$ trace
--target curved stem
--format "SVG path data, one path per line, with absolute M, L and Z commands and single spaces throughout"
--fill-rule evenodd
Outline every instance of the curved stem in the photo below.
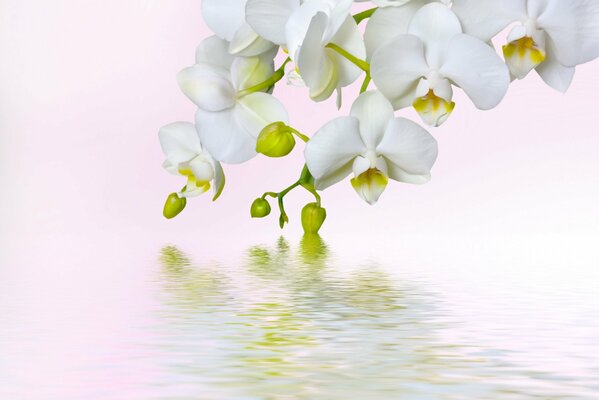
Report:
M 360 94 L 364 93 L 368 88 L 369 85 L 371 81 L 371 78 L 370 73 L 367 73 L 360 90 Z
M 278 193 L 274 192 L 267 192 L 263 194 L 264 195 L 260 197 L 263 199 L 264 199 L 268 196 L 275 198 L 279 197 L 278 196 Z
M 237 97 L 240 98 L 248 95 L 253 93 L 263 91 L 269 89 L 282 79 L 285 75 L 285 68 L 287 64 L 292 60 L 288 57 L 284 62 L 279 69 L 277 69 L 271 77 L 265 81 L 258 84 L 249 88 L 242 90 L 237 93 Z
M 300 185 L 299 179 L 298 181 L 293 184 L 278 194 L 278 204 L 280 212 L 279 224 L 281 228 L 283 228 L 285 223 L 287 223 L 289 220 L 284 208 L 284 198 L 287 194 Z
M 309 187 L 304 186 L 304 188 L 314 196 L 317 204 L 320 208 L 321 204 L 321 197 L 314 188 L 313 186 L 309 188 Z
M 268 196 L 276 198 L 280 212 L 279 223 L 280 227 L 283 228 L 285 223 L 289 223 L 289 219 L 285 211 L 284 202 L 284 197 L 296 188 L 300 186 L 310 193 L 315 197 L 316 202 L 320 207 L 321 203 L 321 198 L 315 189 L 313 183 L 314 179 L 310 173 L 306 165 L 304 165 L 300 178 L 291 185 L 280 192 L 265 192 L 261 198 L 264 199 Z
M 359 24 L 364 20 L 371 17 L 378 8 L 379 7 L 375 7 L 361 12 L 353 16 L 354 19 L 357 24 Z
M 293 134 L 294 134 L 303 141 L 307 143 L 310 139 L 308 136 L 304 135 L 297 130 L 292 127 L 289 127 L 289 128 Z
M 369 63 L 354 56 L 339 46 L 333 43 L 330 43 L 325 46 L 335 51 L 351 62 L 366 73 L 369 73 L 370 67 Z

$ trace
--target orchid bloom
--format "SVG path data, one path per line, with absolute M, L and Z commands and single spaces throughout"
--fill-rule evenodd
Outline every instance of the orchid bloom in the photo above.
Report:
M 288 115 L 281 102 L 268 93 L 263 93 L 269 88 L 263 87 L 259 91 L 255 88 L 273 75 L 273 67 L 272 56 L 267 54 L 257 57 L 232 57 L 227 50 L 227 42 L 214 36 L 205 40 L 196 50 L 196 64 L 181 71 L 177 77 L 180 88 L 187 97 L 199 107 L 196 113 L 196 124 L 203 146 L 219 161 L 229 163 L 243 163 L 256 155 L 255 147 L 258 135 L 265 126 L 277 121 L 288 122 Z
M 516 22 L 508 36 L 508 44 L 503 47 L 504 56 L 514 78 L 521 79 L 534 69 L 548 85 L 559 91 L 565 92 L 571 84 L 577 65 L 591 61 L 599 56 L 599 2 L 592 0 L 454 0 L 454 9 L 462 21 L 465 32 L 486 41 L 490 40 L 505 28 Z
M 398 7 L 403 6 L 410 3 L 418 3 L 421 1 L 419 0 L 356 0 L 356 2 L 360 2 L 371 1 L 377 6 L 382 8 L 393 7 Z M 451 0 L 437 0 L 443 2 L 441 3 L 449 4 Z M 431 0 L 434 1 L 436 0 Z
M 228 48 L 229 53 L 241 56 L 255 56 L 273 50 L 274 44 L 263 38 L 254 31 L 246 21 L 245 9 L 247 0 L 202 0 L 202 13 L 206 23 L 220 38 L 230 42 Z
M 505 64 L 488 44 L 474 37 L 463 34 L 460 22 L 455 14 L 447 6 L 437 3 L 431 3 L 421 8 L 413 17 L 408 28 L 408 33 L 399 35 L 376 51 L 372 58 L 371 67 L 372 78 L 377 87 L 392 103 L 395 109 L 413 106 L 426 124 L 437 127 L 447 120 L 454 108 L 452 84 L 459 87 L 468 95 L 477 108 L 485 110 L 496 107 L 506 94 L 510 81 L 509 72 Z
M 376 10 L 369 20 L 364 33 L 364 39 L 367 52 L 367 59 L 370 60 L 373 54 L 381 47 L 400 34 L 407 34 L 409 25 L 415 14 L 425 5 L 439 0 L 412 0 L 407 2 L 401 1 L 393 6 L 387 6 Z
M 360 69 L 338 52 L 329 47 L 334 45 L 359 59 L 365 58 L 365 47 L 357 26 L 350 13 L 353 0 L 308 0 L 301 2 L 297 0 L 248 0 L 247 17 L 251 26 L 264 37 L 286 48 L 290 57 L 295 63 L 302 80 L 310 90 L 310 97 L 317 102 L 328 99 L 334 91 L 353 83 L 361 73 Z
M 225 179 L 223 170 L 219 162 L 215 160 L 202 146 L 198 134 L 194 125 L 186 122 L 177 122 L 162 127 L 159 132 L 159 140 L 166 159 L 162 166 L 172 174 L 184 176 L 187 180 L 187 184 L 181 192 L 177 193 L 179 197 L 194 197 L 202 194 L 209 190 L 213 183 L 214 189 L 214 201 L 219 197 L 224 187 Z
M 353 105 L 349 116 L 338 118 L 328 123 L 317 132 L 308 143 L 305 152 L 306 165 L 315 179 L 315 189 L 323 190 L 347 177 L 353 171 L 354 177 L 350 182 L 360 197 L 371 205 L 375 204 L 387 186 L 389 179 L 404 183 L 421 184 L 428 182 L 431 177 L 430 171 L 437 157 L 437 142 L 426 130 L 413 122 L 403 118 L 395 118 L 392 106 L 383 95 L 373 90 L 360 95 Z

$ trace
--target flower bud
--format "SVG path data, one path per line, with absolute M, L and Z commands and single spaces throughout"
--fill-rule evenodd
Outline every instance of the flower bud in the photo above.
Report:
M 303 229 L 306 234 L 316 234 L 319 230 L 323 224 L 326 218 L 326 210 L 318 205 L 317 203 L 308 203 L 302 210 L 302 215 L 301 220 Z
M 171 219 L 177 216 L 186 206 L 187 201 L 185 197 L 179 197 L 177 193 L 171 193 L 168 197 L 164 205 L 163 212 L 164 218 Z
M 271 211 L 271 207 L 267 200 L 261 198 L 257 198 L 251 205 L 250 213 L 252 218 L 263 218 L 269 215 Z
M 258 136 L 256 147 L 257 152 L 272 158 L 284 157 L 289 154 L 293 149 L 295 145 L 295 139 L 291 131 L 287 125 L 282 122 L 275 122 L 265 127 Z

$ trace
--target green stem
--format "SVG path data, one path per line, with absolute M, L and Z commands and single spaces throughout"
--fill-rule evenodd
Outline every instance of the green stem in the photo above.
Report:
M 301 186 L 315 197 L 317 205 L 321 206 L 321 198 L 315 189 L 313 183 L 314 179 L 310 173 L 306 165 L 304 165 L 300 178 L 291 185 L 280 192 L 265 192 L 261 198 L 264 199 L 268 196 L 276 198 L 280 212 L 279 224 L 282 229 L 289 220 L 285 211 L 284 202 L 284 197 L 296 188 Z
M 364 93 L 368 88 L 369 85 L 371 81 L 371 78 L 370 73 L 367 73 L 360 90 L 360 94 Z
M 279 69 L 277 69 L 271 77 L 265 81 L 249 88 L 242 90 L 237 93 L 237 97 L 241 98 L 250 94 L 257 92 L 263 91 L 269 89 L 282 79 L 285 75 L 285 68 L 287 64 L 292 60 L 288 57 L 284 62 Z
M 339 46 L 333 43 L 330 43 L 325 46 L 335 51 L 344 57 L 366 73 L 369 73 L 370 69 L 369 63 L 354 56 Z
M 293 134 L 294 134 L 303 141 L 307 143 L 310 139 L 308 136 L 304 135 L 297 130 L 292 127 L 289 127 L 289 128 Z
M 371 17 L 378 8 L 379 7 L 375 7 L 361 12 L 353 16 L 354 19 L 357 24 L 359 24 L 364 20 Z
M 287 223 L 289 220 L 284 208 L 284 198 L 287 194 L 300 185 L 299 179 L 298 181 L 293 184 L 278 194 L 278 204 L 280 212 L 280 216 L 279 221 L 280 227 L 283 228 L 285 223 Z
M 315 198 L 319 207 L 321 204 L 321 198 L 315 189 L 314 184 L 314 178 L 308 169 L 307 165 L 304 165 L 299 181 L 304 189 L 311 193 Z
M 314 188 L 312 185 L 312 187 L 308 187 L 304 186 L 304 188 L 314 196 L 317 204 L 320 208 L 321 204 L 321 197 Z
M 275 192 L 266 192 L 266 194 L 265 192 L 261 198 L 264 199 L 268 196 L 275 198 L 277 198 L 279 194 Z

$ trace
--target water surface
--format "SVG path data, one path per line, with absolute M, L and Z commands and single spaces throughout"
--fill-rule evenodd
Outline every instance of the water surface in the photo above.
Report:
M 108 267 L 103 275 L 65 274 L 60 278 L 63 290 L 40 291 L 37 285 L 22 283 L 6 296 L 0 306 L 4 316 L 0 338 L 3 354 L 0 364 L 0 379 L 6 399 L 246 399 L 599 399 L 599 281 L 594 269 L 584 275 L 568 274 L 566 267 L 528 275 L 510 268 L 503 270 L 421 269 L 406 261 L 344 260 L 320 237 L 305 237 L 296 244 L 281 238 L 269 245 L 251 246 L 239 254 L 205 257 L 201 251 L 188 253 L 175 246 L 163 246 L 147 256 L 145 268 L 124 269 Z

